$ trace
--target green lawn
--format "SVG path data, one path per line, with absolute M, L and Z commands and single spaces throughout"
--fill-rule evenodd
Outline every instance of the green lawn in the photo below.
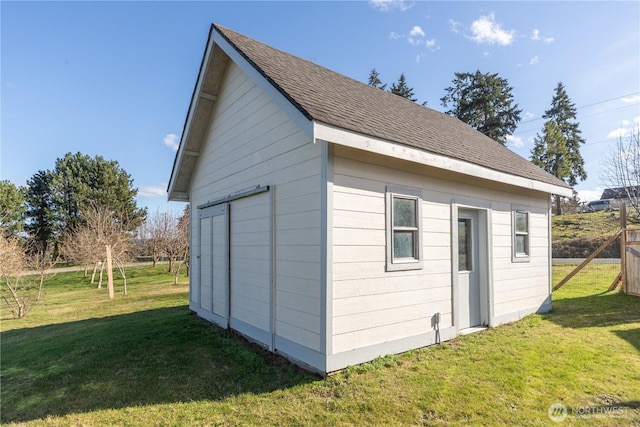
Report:
M 601 211 L 599 212 L 560 215 L 552 217 L 552 227 L 553 241 L 558 242 L 564 240 L 580 238 L 585 238 L 597 236 L 603 236 L 607 237 L 617 231 L 620 226 L 620 220 L 619 211 L 609 212 Z
M 238 339 L 192 316 L 187 308 L 187 284 L 175 286 L 162 269 L 141 268 L 129 271 L 129 295 L 124 296 L 118 287 L 115 301 L 109 301 L 105 290 L 93 289 L 79 273 L 59 274 L 46 288 L 46 295 L 26 319 L 12 320 L 5 309 L 1 313 L 1 423 L 7 425 L 265 425 L 556 425 L 546 414 L 550 404 L 563 403 L 570 411 L 562 425 L 640 425 L 640 298 L 605 291 L 611 280 L 578 276 L 554 294 L 554 312 L 529 316 L 521 321 L 405 354 L 382 358 L 323 379 L 296 369 L 277 358 L 263 356 Z M 554 268 L 555 284 L 572 266 Z M 620 408 L 612 415 L 606 408 Z

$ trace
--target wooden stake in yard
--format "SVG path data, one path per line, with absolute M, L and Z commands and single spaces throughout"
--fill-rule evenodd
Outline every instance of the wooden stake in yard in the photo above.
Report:
M 620 206 L 620 224 L 622 231 L 620 242 L 620 254 L 621 268 L 620 279 L 621 291 L 625 292 L 627 291 L 626 270 L 626 231 L 627 227 L 626 218 L 626 205 L 624 201 L 621 201 Z
M 114 292 L 113 269 L 111 245 L 106 245 L 107 271 L 108 286 L 109 298 L 113 300 L 115 296 Z

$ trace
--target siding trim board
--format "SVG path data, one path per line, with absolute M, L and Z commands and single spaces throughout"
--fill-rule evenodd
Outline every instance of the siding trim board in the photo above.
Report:
M 436 338 L 439 338 L 440 342 L 450 340 L 454 338 L 459 334 L 455 327 L 448 327 L 440 329 L 439 337 L 437 337 L 435 330 L 416 335 L 401 338 L 380 343 L 348 350 L 334 354 L 327 355 L 326 368 L 326 372 L 336 372 L 348 366 L 367 362 L 381 356 L 392 354 L 397 354 L 439 343 Z
M 332 354 L 333 348 L 333 236 L 333 145 L 325 141 L 319 141 L 321 148 L 321 196 L 321 227 L 320 286 L 320 322 L 321 326 L 320 335 L 320 350 L 326 354 Z

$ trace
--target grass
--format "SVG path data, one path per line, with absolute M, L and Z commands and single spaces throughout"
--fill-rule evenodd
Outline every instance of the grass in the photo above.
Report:
M 566 240 L 570 240 L 580 238 L 588 238 L 605 235 L 607 237 L 615 233 L 620 228 L 620 216 L 618 211 L 610 212 L 601 211 L 599 212 L 561 215 L 552 217 L 552 233 L 554 243 Z
M 3 316 L 1 328 L 2 409 L 0 420 L 4 425 L 398 425 L 555 425 L 547 415 L 547 407 L 559 401 L 570 409 L 564 425 L 640 425 L 640 298 L 617 293 L 605 293 L 608 280 L 579 275 L 554 294 L 553 313 L 529 316 L 514 323 L 400 355 L 384 357 L 323 379 L 295 368 L 274 357 L 267 357 L 232 335 L 192 316 L 187 307 L 187 285 L 172 286 L 172 276 L 147 267 L 129 273 L 129 296 L 118 293 L 114 302 L 106 299 L 106 290 L 92 289 L 79 274 L 60 274 L 48 285 L 46 297 L 25 320 L 10 320 Z M 571 409 L 604 407 L 627 407 L 615 415 L 593 415 L 581 418 Z M 553 269 L 556 283 L 572 266 L 559 266 Z

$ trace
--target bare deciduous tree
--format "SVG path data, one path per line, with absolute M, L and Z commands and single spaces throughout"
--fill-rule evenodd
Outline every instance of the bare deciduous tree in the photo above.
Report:
M 30 308 L 31 302 L 28 288 L 22 285 L 23 274 L 26 264 L 25 254 L 23 249 L 16 237 L 8 237 L 0 232 L 0 282 L 6 286 L 9 295 L 3 292 L 2 297 L 15 318 L 22 318 L 26 316 Z
M 75 227 L 63 237 L 62 252 L 68 257 L 79 262 L 99 264 L 103 267 L 109 251 L 114 263 L 121 273 L 123 279 L 124 293 L 127 293 L 124 264 L 128 259 L 128 253 L 131 246 L 131 236 L 110 209 L 93 206 L 81 212 L 85 222 Z
M 186 267 L 187 275 L 189 274 L 189 261 L 190 241 L 189 237 L 190 233 L 190 208 L 187 204 L 182 215 L 177 222 L 174 243 L 178 257 L 182 262 L 180 262 L 175 270 L 174 283 L 176 286 L 178 283 L 178 278 L 183 265 Z
M 159 259 L 163 256 L 168 256 L 167 250 L 169 247 L 169 243 L 176 219 L 174 215 L 167 212 L 161 212 L 157 211 L 153 214 L 148 216 L 146 220 L 139 230 L 139 235 L 147 254 L 152 257 L 154 268 Z
M 54 268 L 58 261 L 59 261 L 60 255 L 55 253 L 54 247 L 50 245 L 46 245 L 44 248 L 44 252 L 41 250 L 28 251 L 29 255 L 26 259 L 27 267 L 32 270 L 36 271 L 38 276 L 38 283 L 36 297 L 36 301 L 40 301 L 42 293 L 43 286 L 46 281 L 52 278 L 56 275 Z M 42 244 L 37 246 L 42 247 Z
M 614 149 L 605 160 L 603 164 L 603 171 L 600 178 L 607 187 L 619 189 L 621 199 L 626 199 L 629 213 L 632 213 L 636 220 L 640 220 L 640 126 L 638 126 L 626 136 L 619 138 Z

